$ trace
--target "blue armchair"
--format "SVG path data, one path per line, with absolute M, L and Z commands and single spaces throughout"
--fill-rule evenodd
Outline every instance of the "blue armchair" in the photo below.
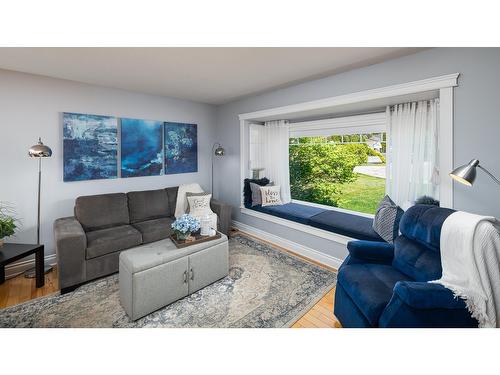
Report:
M 401 327 L 478 327 L 478 322 L 468 314 L 464 300 L 454 297 L 452 292 L 439 284 L 429 283 L 427 281 L 439 279 L 442 272 L 439 249 L 441 228 L 444 221 L 454 210 L 427 205 L 416 205 L 407 210 L 400 221 L 400 235 L 395 239 L 394 244 L 366 241 L 350 241 L 347 246 L 349 255 L 339 269 L 334 306 L 334 314 L 344 327 Z

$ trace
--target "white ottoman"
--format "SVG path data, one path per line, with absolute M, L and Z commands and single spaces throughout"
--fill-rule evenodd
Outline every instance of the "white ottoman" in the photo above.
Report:
M 138 319 L 148 314 L 196 291 L 228 275 L 229 264 L 228 255 L 228 239 L 223 233 L 221 238 L 178 249 L 169 238 L 141 246 L 122 252 L 119 259 L 119 273 L 120 301 L 129 317 L 134 320 Z

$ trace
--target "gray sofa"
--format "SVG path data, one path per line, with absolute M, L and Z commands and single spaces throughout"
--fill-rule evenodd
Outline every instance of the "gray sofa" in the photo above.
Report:
M 165 189 L 96 195 L 90 196 L 81 196 L 76 199 L 73 217 L 59 218 L 54 223 L 54 232 L 58 265 L 59 286 L 62 294 L 68 292 L 88 281 L 117 272 L 119 265 L 119 254 L 123 250 L 169 237 L 172 232 L 170 224 L 175 220 L 174 216 L 178 187 L 170 187 Z M 211 204 L 212 209 L 218 216 L 218 230 L 228 235 L 231 220 L 231 206 L 212 199 Z

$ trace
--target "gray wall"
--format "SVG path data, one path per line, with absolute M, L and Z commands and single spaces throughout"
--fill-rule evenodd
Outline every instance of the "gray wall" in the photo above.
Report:
M 454 164 L 460 165 L 475 157 L 493 173 L 500 177 L 500 122 L 499 118 L 500 96 L 498 92 L 500 88 L 500 48 L 438 48 L 424 51 L 416 54 L 317 80 L 251 97 L 218 107 L 217 112 L 217 130 L 218 140 L 227 148 L 227 156 L 220 161 L 217 190 L 221 199 L 231 203 L 235 208 L 233 212 L 234 219 L 281 236 L 290 240 L 340 258 L 344 257 L 346 252 L 343 247 L 333 246 L 331 242 L 296 232 L 291 229 L 241 214 L 238 209 L 240 202 L 239 125 L 238 114 L 329 97 L 457 72 L 461 73 L 459 80 L 459 87 L 455 88 L 454 129 Z M 476 184 L 471 188 L 456 183 L 454 187 L 454 204 L 455 208 L 481 214 L 500 216 L 500 189 L 486 175 L 479 171 Z M 443 178 L 448 178 L 444 172 Z
M 36 242 L 36 215 L 37 161 L 29 158 L 27 154 L 28 147 L 36 143 L 39 136 L 53 151 L 53 157 L 43 161 L 42 208 L 42 241 L 46 246 L 46 255 L 54 252 L 52 228 L 53 221 L 59 217 L 72 215 L 74 200 L 77 196 L 113 192 L 123 192 L 135 190 L 161 188 L 194 181 L 209 189 L 210 181 L 210 161 L 209 157 L 215 129 L 215 107 L 208 105 L 163 97 L 141 94 L 32 75 L 0 70 L 0 201 L 10 202 L 15 206 L 22 221 L 22 228 L 15 238 L 8 238 L 13 242 Z M 128 178 L 64 183 L 62 177 L 62 133 L 61 112 L 74 112 L 109 115 L 145 119 L 198 123 L 199 172 L 195 173 L 164 176 Z

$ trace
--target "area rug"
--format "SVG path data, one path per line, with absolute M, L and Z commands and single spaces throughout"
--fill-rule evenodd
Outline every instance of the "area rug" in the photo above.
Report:
M 278 250 L 271 246 L 237 233 L 229 241 L 230 272 L 229 276 L 189 296 L 136 321 L 130 320 L 120 304 L 118 278 L 116 274 L 87 284 L 70 293 L 63 295 L 56 294 L 44 297 L 0 311 L 0 327 L 172 327 L 176 328 L 189 327 L 237 327 L 242 328 L 289 327 L 314 305 L 336 282 L 336 274 Z

